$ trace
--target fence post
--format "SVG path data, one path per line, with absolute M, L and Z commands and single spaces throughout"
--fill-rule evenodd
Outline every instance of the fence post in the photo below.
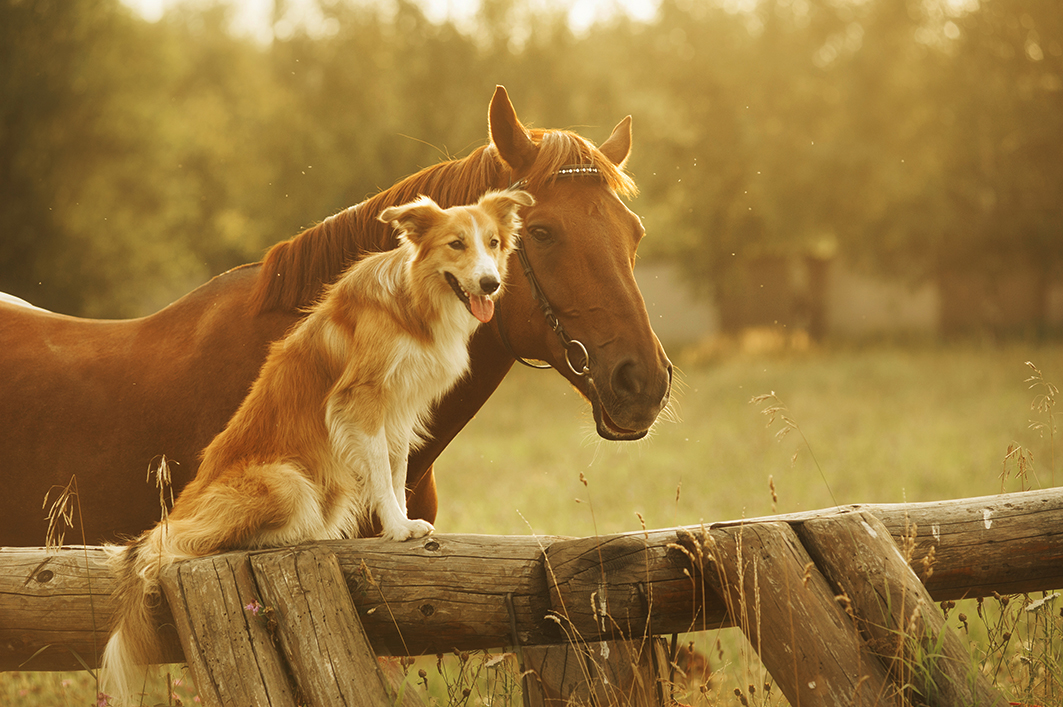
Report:
M 563 707 L 570 704 L 592 704 L 601 707 L 660 707 L 671 702 L 662 698 L 662 694 L 671 694 L 657 673 L 668 661 L 658 639 L 648 636 L 641 640 L 605 640 L 579 644 L 571 643 L 547 646 L 527 646 L 523 648 L 525 669 L 532 671 L 524 688 L 532 694 L 525 698 L 525 706 Z
M 740 627 L 791 705 L 847 707 L 899 704 L 897 691 L 887 678 L 883 666 L 862 639 L 853 621 L 840 607 L 833 592 L 788 524 L 775 522 L 713 529 L 700 536 L 681 532 L 677 538 L 706 582 L 726 601 L 733 624 Z
M 277 624 L 276 634 L 301 695 L 308 704 L 317 706 L 344 705 L 351 707 L 391 707 L 392 701 L 388 696 L 378 662 L 363 629 L 335 555 L 321 546 L 300 546 L 289 549 L 253 554 L 250 560 L 261 595 L 262 604 L 268 608 Z
M 944 706 L 999 706 L 1008 704 L 977 669 L 956 635 L 945 624 L 944 618 L 924 586 L 901 553 L 885 525 L 871 513 L 863 513 L 811 520 L 800 525 L 798 531 L 817 564 L 847 598 L 859 626 L 875 652 L 888 667 L 896 685 L 912 685 L 923 701 Z
M 296 701 L 283 660 L 274 645 L 265 620 L 246 608 L 258 600 L 258 592 L 251 574 L 247 553 L 229 553 L 183 561 L 163 570 L 160 581 L 173 615 L 175 625 L 202 703 L 210 707 L 245 707 L 249 705 L 269 705 L 273 707 L 296 707 Z

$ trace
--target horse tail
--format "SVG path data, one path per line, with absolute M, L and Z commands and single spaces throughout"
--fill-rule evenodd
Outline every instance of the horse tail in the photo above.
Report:
M 111 704 L 124 705 L 137 704 L 136 695 L 141 691 L 137 682 L 142 682 L 146 666 L 159 663 L 162 657 L 162 647 L 159 639 L 156 609 L 160 603 L 159 575 L 163 569 L 183 557 L 170 551 L 165 524 L 160 524 L 125 546 L 108 546 L 109 556 L 108 560 L 117 581 L 112 595 L 116 604 L 114 627 L 103 654 L 101 677 L 101 691 L 114 699 Z

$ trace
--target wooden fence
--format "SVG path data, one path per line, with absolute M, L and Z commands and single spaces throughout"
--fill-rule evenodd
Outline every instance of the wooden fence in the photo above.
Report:
M 375 656 L 423 654 L 504 647 L 517 651 L 526 670 L 525 703 L 558 704 L 573 698 L 609 704 L 658 704 L 666 700 L 670 655 L 648 637 L 736 626 L 741 628 L 792 705 L 900 705 L 901 685 L 913 685 L 942 705 L 1005 704 L 991 685 L 969 673 L 970 662 L 959 640 L 945 627 L 937 601 L 1063 588 L 1063 488 L 933 503 L 847 506 L 822 511 L 588 538 L 440 535 L 403 543 L 366 539 L 213 556 L 180 563 L 164 574 L 168 659 L 189 664 L 206 705 L 295 705 L 297 694 L 307 704 L 390 704 Z M 113 609 L 110 594 L 112 583 L 100 548 L 80 547 L 48 552 L 41 548 L 0 548 L 0 670 L 65 670 L 97 665 Z M 599 660 L 589 667 L 584 654 L 604 641 L 613 646 L 614 666 Z M 905 672 L 912 655 L 933 645 L 935 657 L 925 671 Z M 268 621 L 245 610 L 256 602 L 267 610 Z M 615 670 L 607 680 L 594 671 Z

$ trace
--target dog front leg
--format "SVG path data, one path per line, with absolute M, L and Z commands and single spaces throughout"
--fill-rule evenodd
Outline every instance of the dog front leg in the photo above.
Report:
M 404 517 L 409 518 L 406 491 L 406 479 L 410 446 L 409 439 L 398 441 L 392 441 L 389 446 L 390 464 L 393 490 L 399 507 Z
M 384 538 L 398 541 L 425 536 L 433 531 L 433 525 L 423 520 L 410 520 L 406 513 L 405 485 L 406 459 L 409 445 L 405 444 L 406 452 L 390 449 L 382 427 L 366 447 L 369 454 L 369 483 L 374 506 L 381 523 Z M 401 466 L 401 478 L 397 473 Z

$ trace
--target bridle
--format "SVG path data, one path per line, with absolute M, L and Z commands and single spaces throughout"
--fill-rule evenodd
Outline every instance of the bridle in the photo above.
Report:
M 569 336 L 550 304 L 533 269 L 522 240 L 518 240 L 515 250 L 519 259 L 532 296 L 542 312 L 548 325 L 558 337 L 565 351 L 566 362 L 573 374 L 582 377 L 589 373 L 589 353 L 582 342 Z M 539 369 L 551 368 L 550 364 L 538 364 L 530 362 L 516 353 L 509 341 L 502 318 L 499 311 L 497 328 L 502 342 L 508 353 L 518 362 L 530 368 Z M 600 175 L 598 168 L 591 165 L 567 165 L 557 170 L 556 177 Z M 582 357 L 584 363 L 578 368 L 573 364 L 571 353 L 575 348 Z M 510 189 L 518 189 L 525 185 L 528 180 L 522 179 L 510 185 Z

